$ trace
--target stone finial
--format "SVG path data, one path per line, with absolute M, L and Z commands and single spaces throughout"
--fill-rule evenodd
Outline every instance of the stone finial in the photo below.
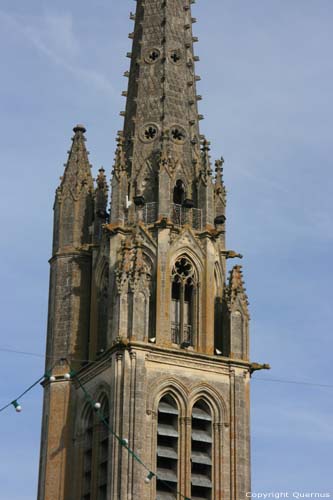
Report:
M 127 168 L 126 156 L 125 151 L 125 141 L 123 135 L 119 132 L 117 139 L 117 147 L 116 151 L 115 158 L 113 173 L 118 177 L 118 179 L 122 172 L 126 172 Z
M 82 132 L 84 134 L 86 132 L 86 128 L 81 124 L 77 124 L 73 129 L 74 133 L 77 133 Z
M 105 170 L 102 166 L 99 170 L 98 177 L 97 175 L 96 181 L 97 185 L 97 189 L 101 190 L 106 193 L 108 190 L 108 186 L 107 179 L 105 174 Z
M 208 178 L 212 175 L 211 160 L 209 153 L 210 151 L 210 142 L 204 137 L 202 141 L 201 148 L 201 155 L 202 165 L 201 176 L 206 185 L 207 184 Z
M 248 306 L 249 304 L 245 286 L 244 281 L 242 270 L 242 266 L 237 265 L 231 270 L 229 278 L 229 283 L 227 289 L 227 301 L 230 308 L 235 304 L 238 298 L 244 307 L 245 310 L 248 314 Z
M 224 160 L 222 156 L 221 159 L 215 161 L 215 166 L 216 178 L 215 182 L 216 186 L 222 186 L 224 185 L 223 178 L 223 170 Z

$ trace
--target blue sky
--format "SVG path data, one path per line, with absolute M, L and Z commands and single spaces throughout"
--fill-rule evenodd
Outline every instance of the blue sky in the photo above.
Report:
M 193 14 L 199 19 L 194 32 L 201 39 L 195 48 L 201 59 L 196 72 L 203 77 L 198 87 L 204 98 L 199 109 L 206 117 L 200 128 L 212 142 L 212 157 L 225 156 L 225 178 L 228 190 L 228 246 L 244 254 L 244 272 L 251 305 L 252 360 L 271 363 L 273 371 L 255 374 L 252 386 L 253 490 L 332 491 L 333 389 L 273 382 L 267 379 L 306 381 L 333 385 L 331 366 L 333 316 L 331 298 L 333 234 L 332 227 L 332 176 L 333 84 L 332 34 L 333 0 L 205 0 L 193 5 Z M 127 34 L 133 29 L 127 14 L 136 7 L 132 0 L 57 1 L 39 0 L 0 0 L 0 53 L 2 69 L 0 83 L 0 158 L 1 164 L 0 221 L 2 229 L 0 261 L 1 347 L 43 354 L 45 342 L 48 286 L 48 260 L 51 251 L 52 209 L 55 188 L 62 171 L 74 125 L 79 122 L 86 124 L 88 144 L 95 173 L 102 164 L 110 173 L 114 155 L 116 131 L 123 125 L 118 112 L 124 108 L 124 99 L 119 95 L 127 86 L 122 74 L 129 66 L 125 54 L 131 49 Z M 18 416 L 11 408 L 0 416 L 0 496 L 5 500 L 31 500 L 36 499 L 42 391 L 38 388 L 23 400 L 24 412 Z M 43 373 L 43 358 L 0 352 L 0 405 L 12 399 Z

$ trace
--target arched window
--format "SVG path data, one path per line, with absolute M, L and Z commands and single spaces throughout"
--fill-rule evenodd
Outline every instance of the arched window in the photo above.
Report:
M 194 267 L 191 261 L 185 257 L 181 257 L 176 262 L 172 271 L 172 308 L 171 312 L 172 334 L 172 342 L 178 344 L 184 344 L 189 346 L 194 344 L 196 311 L 197 293 L 197 279 Z
M 191 467 L 191 497 L 193 498 L 212 500 L 212 418 L 210 409 L 205 401 L 199 400 L 194 406 L 192 412 Z
M 109 277 L 109 273 L 107 267 L 103 273 L 98 293 L 98 322 L 97 345 L 97 353 L 99 353 L 107 348 L 107 336 L 108 314 L 108 299 Z
M 107 425 L 109 422 L 109 406 L 107 398 L 103 397 L 104 398 L 99 400 L 102 406 L 99 414 L 103 421 L 98 424 L 99 428 L 98 437 L 98 444 L 97 473 L 97 500 L 106 500 L 107 498 L 108 467 L 109 459 L 109 431 Z
M 170 500 L 177 499 L 178 481 L 178 420 L 179 413 L 177 405 L 175 401 L 170 395 L 166 395 L 161 400 L 158 409 L 157 451 L 157 467 L 156 500 Z
M 185 199 L 185 187 L 183 181 L 179 179 L 176 183 L 173 192 L 173 203 L 178 205 L 182 205 Z
M 108 475 L 109 457 L 109 431 L 106 424 L 109 422 L 109 406 L 107 396 L 103 396 L 97 399 L 101 404 L 101 408 L 98 412 L 89 407 L 85 412 L 84 421 L 82 459 L 82 473 L 81 500 L 107 500 Z
M 220 274 L 218 269 L 216 265 L 214 276 L 214 295 L 215 299 L 214 306 L 214 340 L 215 354 L 223 353 L 223 338 L 222 329 L 223 311 L 222 290 Z
M 82 500 L 91 500 L 92 488 L 92 469 L 93 441 L 94 419 L 93 410 L 89 407 L 84 418 L 83 450 L 83 466 L 82 489 Z

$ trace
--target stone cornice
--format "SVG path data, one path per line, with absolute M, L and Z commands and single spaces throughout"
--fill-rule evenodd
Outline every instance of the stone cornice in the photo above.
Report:
M 75 257 L 86 258 L 90 259 L 91 257 L 91 249 L 89 246 L 89 249 L 81 248 L 70 248 L 67 250 L 65 249 L 61 251 L 54 254 L 49 260 L 50 264 L 57 260 L 59 258 Z
M 249 373 L 251 372 L 252 363 L 244 360 L 228 358 L 223 356 L 213 356 L 197 352 L 174 348 L 165 347 L 161 347 L 148 343 L 136 341 L 132 342 L 126 339 L 120 339 L 98 359 L 89 363 L 78 371 L 77 374 L 83 384 L 87 383 L 99 374 L 111 366 L 113 357 L 118 354 L 122 354 L 127 350 L 131 355 L 137 351 L 145 352 L 147 361 L 178 366 L 192 367 L 191 369 L 203 370 L 228 375 L 232 369 L 242 369 Z M 76 383 L 76 387 L 80 386 Z

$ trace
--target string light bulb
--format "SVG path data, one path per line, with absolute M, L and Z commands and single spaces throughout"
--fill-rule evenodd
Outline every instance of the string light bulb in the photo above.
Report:
M 94 405 L 95 410 L 100 410 L 101 408 L 101 403 L 97 402 L 95 402 Z
M 17 402 L 16 400 L 12 402 L 12 404 L 14 407 L 16 412 L 19 413 L 22 411 L 22 407 L 21 406 L 18 402 L 18 400 Z
M 149 484 L 155 475 L 151 470 L 146 477 L 145 479 L 145 483 L 148 484 Z
M 51 382 L 55 382 L 56 381 L 56 377 L 53 375 L 52 374 L 49 378 L 50 383 Z
M 65 372 L 64 377 L 66 380 L 70 380 L 71 378 L 71 374 L 70 373 L 66 373 Z

